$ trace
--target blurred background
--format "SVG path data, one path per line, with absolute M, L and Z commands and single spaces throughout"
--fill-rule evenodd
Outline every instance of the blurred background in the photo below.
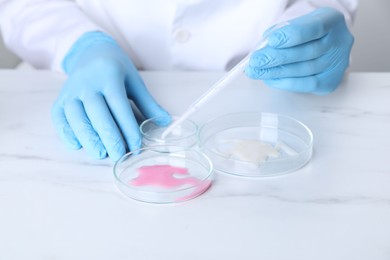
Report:
M 351 71 L 360 72 L 390 72 L 390 4 L 390 0 L 360 0 L 359 8 L 356 17 L 354 26 L 352 31 L 355 37 L 355 44 L 352 53 Z M 0 41 L 0 68 L 13 68 L 20 63 L 20 59 L 5 48 L 1 38 Z

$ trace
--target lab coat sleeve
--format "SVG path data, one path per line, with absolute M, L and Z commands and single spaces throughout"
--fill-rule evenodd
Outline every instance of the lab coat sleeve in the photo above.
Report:
M 331 7 L 343 13 L 345 17 L 347 23 L 350 28 L 353 24 L 354 16 L 355 16 L 358 4 L 358 0 L 289 0 L 287 7 L 281 17 L 278 18 L 277 23 L 289 20 L 308 13 L 322 7 Z
M 50 69 L 57 71 L 62 71 L 62 61 L 68 51 L 76 40 L 84 33 L 90 31 L 102 31 L 99 27 L 89 20 L 87 16 L 80 10 L 75 2 L 70 0 L 0 0 L 0 27 L 5 45 L 21 58 L 37 68 Z

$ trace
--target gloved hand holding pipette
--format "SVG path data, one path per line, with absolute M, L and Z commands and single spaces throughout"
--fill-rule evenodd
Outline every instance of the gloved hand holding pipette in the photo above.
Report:
M 354 39 L 347 26 L 343 15 L 339 12 L 330 8 L 322 8 L 299 18 L 289 21 L 289 25 L 276 30 L 269 34 L 268 39 L 268 46 L 253 53 L 249 62 L 246 73 L 250 78 L 263 80 L 270 87 L 291 91 L 321 94 L 325 94 L 334 90 L 340 83 L 349 64 L 349 58 Z
M 334 9 L 328 8 L 323 8 L 291 21 L 278 24 L 272 27 L 264 33 L 263 38 L 258 45 L 256 50 L 246 57 L 217 82 L 197 100 L 170 126 L 163 132 L 162 137 L 166 137 L 171 131 L 185 119 L 198 110 L 205 103 L 230 83 L 244 68 L 248 76 L 255 79 L 263 79 L 265 83 L 272 87 L 290 91 L 324 94 L 331 92 L 339 85 L 349 64 L 349 57 L 353 42 L 353 38 L 348 29 L 343 15 Z

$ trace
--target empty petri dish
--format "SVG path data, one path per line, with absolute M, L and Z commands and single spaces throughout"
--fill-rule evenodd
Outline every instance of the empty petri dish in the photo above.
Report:
M 207 155 L 213 163 L 214 170 L 229 174 L 240 176 L 251 177 L 274 176 L 293 172 L 306 164 L 310 159 L 312 155 L 313 143 L 313 137 L 309 128 L 302 123 L 291 117 L 278 114 L 268 113 L 247 112 L 224 115 L 209 121 L 202 126 L 199 131 L 200 147 L 201 151 Z
M 144 121 L 140 126 L 140 131 L 143 137 L 143 146 L 164 145 L 170 145 L 184 147 L 191 147 L 197 145 L 198 137 L 198 127 L 196 123 L 190 120 L 185 120 L 176 127 L 164 138 L 162 138 L 162 134 L 166 129 L 169 126 L 161 123 L 162 122 L 168 122 L 167 117 L 155 117 Z M 176 117 L 171 118 L 174 120 Z
M 212 163 L 203 153 L 193 148 L 187 148 L 175 146 L 168 146 L 162 145 L 145 147 L 127 154 L 115 163 L 114 168 L 115 183 L 122 193 L 131 198 L 140 201 L 152 203 L 170 203 L 186 201 L 194 198 L 204 193 L 212 185 Z

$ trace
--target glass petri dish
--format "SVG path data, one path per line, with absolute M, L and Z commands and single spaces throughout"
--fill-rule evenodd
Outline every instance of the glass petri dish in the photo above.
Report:
M 302 167 L 311 159 L 313 146 L 313 136 L 309 128 L 299 121 L 291 117 L 278 114 L 268 113 L 246 112 L 225 115 L 209 121 L 200 128 L 199 135 L 200 150 L 208 156 L 213 163 L 214 170 L 225 173 L 239 176 L 250 177 L 260 177 L 273 176 L 290 173 Z
M 140 126 L 140 131 L 142 135 L 143 139 L 143 146 L 164 145 L 170 145 L 184 147 L 191 147 L 197 145 L 198 138 L 197 137 L 198 131 L 198 127 L 196 123 L 190 120 L 185 120 L 180 124 L 169 134 L 164 138 L 161 137 L 163 132 L 165 131 L 168 126 L 158 122 L 167 122 L 169 118 L 165 117 L 155 117 L 144 121 Z M 172 120 L 173 120 L 177 117 L 173 117 Z
M 186 148 L 175 146 L 163 146 L 155 146 L 145 147 L 135 151 L 128 153 L 115 163 L 113 171 L 116 185 L 122 193 L 131 198 L 139 201 L 153 203 L 171 203 L 187 201 L 196 197 L 204 193 L 212 184 L 213 169 L 212 164 L 208 157 L 198 150 L 191 148 Z

